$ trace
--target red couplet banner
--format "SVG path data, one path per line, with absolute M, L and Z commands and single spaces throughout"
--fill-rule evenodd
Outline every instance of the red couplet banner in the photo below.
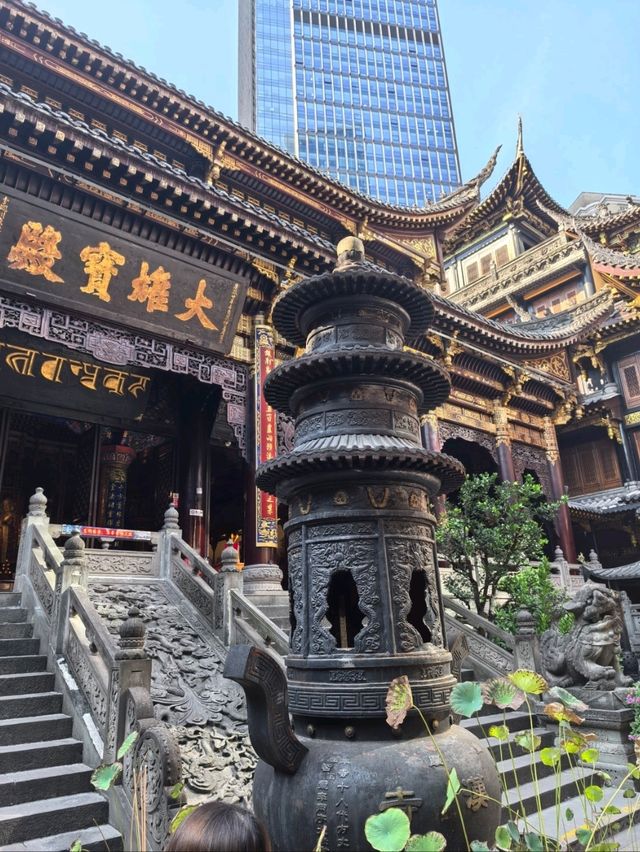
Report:
M 275 365 L 275 345 L 273 331 L 268 325 L 256 324 L 255 331 L 255 377 L 256 421 L 255 425 L 256 443 L 256 466 L 277 457 L 277 422 L 275 410 L 266 403 L 264 396 L 264 381 Z M 275 497 L 256 489 L 256 546 L 277 547 L 277 502 Z

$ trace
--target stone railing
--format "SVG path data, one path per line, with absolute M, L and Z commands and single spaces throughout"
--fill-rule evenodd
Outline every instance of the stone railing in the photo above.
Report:
M 505 675 L 513 671 L 516 667 L 514 655 L 515 640 L 513 635 L 501 629 L 486 619 L 471 611 L 450 597 L 443 596 L 443 604 L 445 612 L 445 629 L 449 637 L 456 636 L 461 633 L 465 635 L 473 668 L 480 676 L 493 677 Z M 500 641 L 505 647 L 497 645 L 492 638 Z
M 231 644 L 251 644 L 271 651 L 282 658 L 289 653 L 289 637 L 272 621 L 246 597 L 235 589 L 230 592 L 231 606 L 233 617 L 233 632 Z
M 549 563 L 550 571 L 550 579 L 557 587 L 566 591 L 570 596 L 576 592 L 584 583 L 584 578 L 581 564 L 568 563 L 562 550 L 559 546 L 555 548 L 554 560 Z
M 585 251 L 580 241 L 570 240 L 565 233 L 561 232 L 521 254 L 508 263 L 476 280 L 471 284 L 452 293 L 449 297 L 452 301 L 475 310 L 484 310 L 507 295 L 517 295 L 520 291 L 525 290 L 533 283 L 538 283 L 544 280 L 545 275 L 553 276 L 560 270 L 586 260 Z
M 130 759 L 128 779 L 145 775 L 146 807 L 141 809 L 148 849 L 162 850 L 166 837 L 170 814 L 176 806 L 167 791 L 178 780 L 180 772 L 179 746 L 169 728 L 154 717 L 151 696 L 151 660 L 144 651 L 145 628 L 138 609 L 133 606 L 119 628 L 119 640 L 114 639 L 86 593 L 89 564 L 83 540 L 77 532 L 69 536 L 62 553 L 51 536 L 45 495 L 39 487 L 30 502 L 29 512 L 22 525 L 15 587 L 23 596 L 23 604 L 33 613 L 34 633 L 49 658 L 49 666 L 63 688 L 63 696 L 74 718 L 74 730 L 86 731 L 85 743 L 90 742 L 97 762 L 114 762 L 119 747 L 130 730 L 137 729 L 140 736 Z M 125 834 L 132 822 L 133 795 L 131 784 L 124 783 L 108 793 L 114 807 L 111 820 Z

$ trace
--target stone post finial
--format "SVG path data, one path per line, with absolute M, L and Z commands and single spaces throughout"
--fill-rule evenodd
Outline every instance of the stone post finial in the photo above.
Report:
M 118 650 L 116 653 L 115 658 L 119 660 L 126 660 L 143 659 L 146 657 L 144 646 L 146 631 L 146 627 L 140 615 L 140 611 L 138 607 L 134 605 L 128 611 L 127 618 L 123 621 L 118 630 L 119 634 Z
M 598 555 L 593 548 L 589 553 L 589 557 L 587 565 L 592 569 L 597 569 L 602 568 L 602 564 L 599 560 Z
M 565 557 L 563 551 L 560 546 L 556 546 L 554 553 L 554 561 L 559 562 L 559 561 L 563 561 Z
M 45 495 L 42 487 L 37 487 L 34 494 L 30 497 L 28 514 L 32 517 L 44 517 L 46 514 L 47 499 Z
M 74 533 L 65 543 L 63 557 L 63 561 L 61 567 L 64 577 L 63 582 L 63 586 L 75 585 L 86 586 L 87 568 L 85 549 L 85 543 L 78 533 Z
M 179 522 L 178 524 L 179 515 L 178 511 L 172 502 L 164 514 L 164 523 L 162 529 L 165 530 L 179 530 Z
M 225 572 L 236 571 L 238 570 L 239 556 L 238 552 L 230 540 L 229 540 L 221 555 L 221 560 L 222 566 L 221 571 Z
M 523 608 L 516 613 L 517 635 L 535 635 L 535 620 L 532 614 L 527 609 Z

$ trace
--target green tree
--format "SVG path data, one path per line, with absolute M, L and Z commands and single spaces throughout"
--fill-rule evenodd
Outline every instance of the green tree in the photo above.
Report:
M 502 629 L 515 634 L 517 625 L 516 618 L 519 610 L 525 608 L 531 613 L 535 621 L 536 632 L 540 635 L 551 626 L 552 616 L 568 596 L 552 582 L 549 561 L 543 558 L 539 564 L 523 568 L 515 573 L 509 573 L 499 581 L 498 589 L 509 594 L 509 600 L 495 611 L 494 620 Z
M 444 516 L 437 531 L 437 542 L 441 554 L 448 559 L 451 573 L 445 580 L 445 585 L 450 594 L 470 607 L 472 603 L 479 614 L 490 618 L 500 581 L 510 573 L 541 559 L 547 540 L 541 523 L 553 517 L 560 503 L 547 502 L 540 485 L 528 474 L 521 483 L 505 481 L 500 483 L 496 474 L 482 474 L 466 478 L 454 503 L 447 501 Z

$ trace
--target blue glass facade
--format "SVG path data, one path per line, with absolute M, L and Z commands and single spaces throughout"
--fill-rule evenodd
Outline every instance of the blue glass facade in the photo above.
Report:
M 255 131 L 355 189 L 388 203 L 406 206 L 423 206 L 460 185 L 459 163 L 435 0 L 248 0 L 253 3 L 254 37 Z

